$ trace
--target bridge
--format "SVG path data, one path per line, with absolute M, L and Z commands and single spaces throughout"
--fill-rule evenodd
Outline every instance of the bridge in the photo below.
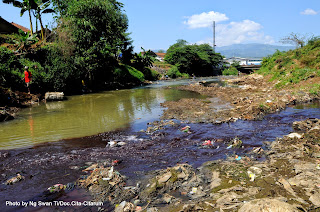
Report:
M 261 65 L 241 65 L 240 68 L 237 69 L 242 73 L 244 73 L 249 74 L 254 72 L 254 70 L 256 70 L 260 69 Z

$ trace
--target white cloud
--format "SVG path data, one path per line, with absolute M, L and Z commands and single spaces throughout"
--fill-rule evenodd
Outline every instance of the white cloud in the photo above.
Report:
M 302 15 L 316 15 L 319 13 L 317 12 L 312 9 L 309 8 L 301 12 Z
M 219 46 L 223 46 L 242 43 L 256 42 L 259 43 L 271 44 L 274 43 L 273 37 L 264 35 L 264 33 L 260 30 L 263 28 L 261 24 L 255 22 L 250 20 L 243 20 L 245 21 L 237 22 L 231 22 L 228 24 L 218 24 L 216 27 L 216 45 Z M 212 38 L 208 38 L 208 39 L 197 42 L 197 43 L 201 44 L 202 43 L 208 43 L 212 44 L 213 43 Z
M 207 13 L 204 12 L 200 14 L 196 14 L 191 16 L 192 17 L 186 17 L 187 19 L 188 20 L 184 21 L 184 24 L 188 25 L 190 29 L 201 28 L 212 27 L 213 21 L 214 21 L 217 23 L 223 21 L 225 21 L 229 19 L 226 15 L 218 12 L 211 11 Z

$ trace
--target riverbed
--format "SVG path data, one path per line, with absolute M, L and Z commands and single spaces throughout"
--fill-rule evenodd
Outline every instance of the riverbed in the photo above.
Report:
M 0 171 L 1 175 L 1 182 L 5 182 L 9 178 L 20 172 L 26 179 L 14 185 L 7 185 L 1 184 L 0 189 L 1 206 L 5 200 L 16 201 L 82 200 L 91 198 L 82 190 L 74 190 L 55 196 L 44 194 L 48 187 L 58 183 L 67 184 L 73 182 L 84 174 L 83 169 L 97 162 L 110 166 L 114 160 L 122 161 L 116 167 L 119 172 L 128 177 L 127 185 L 134 185 L 145 178 L 147 172 L 172 166 L 178 163 L 188 163 L 196 167 L 200 166 L 203 162 L 219 159 L 224 159 L 228 156 L 238 155 L 245 156 L 254 147 L 264 147 L 265 143 L 292 132 L 292 122 L 303 120 L 307 118 L 320 118 L 320 110 L 318 102 L 297 105 L 276 113 L 265 116 L 261 121 L 247 121 L 239 120 L 233 123 L 214 124 L 210 123 L 186 123 L 176 120 L 170 124 L 149 134 L 144 132 L 148 123 L 159 119 L 163 109 L 159 106 L 162 101 L 178 99 L 183 97 L 196 98 L 204 98 L 194 92 L 176 93 L 175 97 L 170 89 L 162 88 L 168 86 L 173 86 L 175 82 L 165 82 L 163 87 L 159 83 L 152 88 L 143 88 L 148 92 L 141 94 L 140 88 L 132 90 L 116 91 L 87 95 L 90 100 L 85 103 L 81 100 L 84 96 L 73 97 L 64 102 L 53 102 L 49 104 L 56 105 L 63 103 L 63 107 L 55 107 L 49 110 L 46 105 L 42 105 L 24 110 L 19 121 L 23 122 L 21 129 L 25 129 L 24 133 L 28 132 L 32 136 L 32 131 L 29 125 L 28 118 L 31 112 L 34 122 L 34 136 L 39 134 L 40 142 L 30 143 L 21 142 L 18 146 L 23 148 L 0 151 L 1 165 Z M 100 122 L 93 128 L 106 127 L 82 136 L 78 133 L 74 136 L 54 139 L 59 141 L 46 143 L 47 139 L 53 141 L 54 136 L 38 133 L 36 123 L 47 116 L 59 115 L 55 118 L 48 118 L 45 123 L 49 124 L 55 120 L 58 121 L 51 124 L 59 129 L 60 123 L 58 117 L 69 117 L 70 108 L 88 104 L 89 111 L 82 109 L 72 115 L 81 123 L 85 122 L 84 127 L 79 129 L 79 133 L 91 124 L 89 115 L 87 119 L 80 119 L 82 113 L 93 113 L 100 108 L 102 112 L 97 115 L 91 115 L 101 121 L 101 117 L 109 113 L 102 108 L 108 107 L 109 101 L 100 106 L 96 101 L 100 99 L 111 100 L 110 95 L 116 92 L 120 94 L 117 108 L 110 102 L 118 111 L 124 101 L 129 101 L 125 109 L 132 108 L 131 112 L 120 112 L 114 117 L 125 117 L 127 121 L 120 127 L 112 122 Z M 229 142 L 236 137 L 243 141 L 243 148 L 237 149 L 228 149 Z M 153 109 L 148 110 L 147 104 L 132 104 L 149 94 L 154 97 L 147 99 Z M 127 142 L 123 147 L 111 147 L 106 144 L 112 140 Z M 204 148 L 201 144 L 206 140 L 214 141 L 214 145 Z M 188 125 L 190 129 L 187 133 L 180 129 Z M 121 100 L 121 96 L 131 96 L 130 100 Z M 6 122 L 14 125 L 20 125 L 16 122 Z M 263 158 L 254 158 L 254 160 L 263 160 Z M 78 127 L 70 127 L 66 129 L 73 129 Z M 105 130 L 108 125 L 111 129 Z M 10 132 L 15 132 L 13 127 Z M 72 98 L 80 99 L 76 101 Z

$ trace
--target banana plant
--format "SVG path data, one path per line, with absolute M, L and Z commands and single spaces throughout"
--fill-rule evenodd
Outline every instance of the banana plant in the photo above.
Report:
M 35 15 L 38 20 L 39 20 L 41 28 L 41 38 L 43 41 L 45 37 L 44 34 L 44 28 L 42 22 L 42 14 L 49 13 L 54 13 L 56 12 L 52 9 L 48 8 L 51 4 L 51 1 L 49 0 L 34 0 L 35 4 Z
M 26 11 L 28 11 L 30 24 L 30 28 L 31 36 L 33 35 L 33 30 L 31 14 L 31 10 L 35 9 L 36 8 L 36 4 L 35 4 L 34 0 L 25 0 L 21 1 L 13 0 L 2 0 L 2 2 L 8 4 L 12 4 L 13 6 L 21 9 L 20 12 L 20 16 L 23 16 Z

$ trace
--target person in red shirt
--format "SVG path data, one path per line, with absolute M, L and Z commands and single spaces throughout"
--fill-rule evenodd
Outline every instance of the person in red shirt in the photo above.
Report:
M 28 93 L 30 94 L 30 87 L 29 89 L 30 82 L 32 79 L 32 75 L 30 71 L 29 70 L 28 66 L 25 66 L 25 71 L 24 72 L 25 78 L 25 82 L 28 89 Z

